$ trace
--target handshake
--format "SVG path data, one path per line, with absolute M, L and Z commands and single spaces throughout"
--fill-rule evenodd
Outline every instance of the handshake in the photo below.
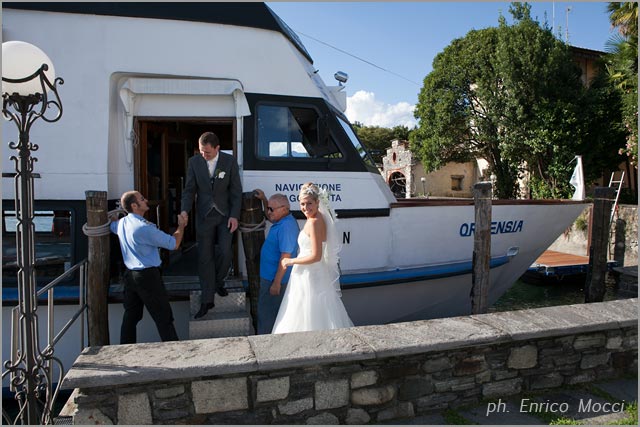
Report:
M 186 211 L 182 211 L 177 217 L 178 221 L 178 226 L 181 228 L 185 228 L 188 223 L 188 214 Z

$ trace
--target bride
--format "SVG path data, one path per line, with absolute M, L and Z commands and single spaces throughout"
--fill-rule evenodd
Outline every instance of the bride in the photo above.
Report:
M 290 277 L 274 326 L 272 333 L 280 333 L 344 328 L 353 326 L 342 302 L 339 282 L 338 253 L 341 248 L 335 225 L 335 215 L 330 208 L 326 192 L 312 183 L 306 183 L 302 187 L 299 195 L 300 207 L 307 220 L 298 237 L 299 253 L 296 258 L 286 258 L 281 261 L 283 267 L 293 266 Z

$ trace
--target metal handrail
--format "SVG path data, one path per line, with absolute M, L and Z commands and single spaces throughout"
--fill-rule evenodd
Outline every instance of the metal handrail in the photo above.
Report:
M 36 297 L 40 296 L 47 292 L 47 347 L 40 353 L 38 358 L 42 361 L 46 377 L 44 411 L 41 420 L 42 424 L 53 423 L 52 412 L 62 382 L 64 367 L 61 361 L 54 356 L 54 347 L 79 317 L 81 318 L 80 325 L 80 352 L 85 348 L 85 314 L 88 309 L 86 297 L 87 293 L 88 260 L 85 258 L 36 292 Z M 54 337 L 54 288 L 77 271 L 79 271 L 79 307 L 58 333 Z M 21 358 L 21 353 L 18 342 L 20 337 L 19 316 L 18 306 L 12 310 L 12 318 L 11 361 L 12 365 L 18 365 Z M 17 380 L 16 376 L 23 375 L 19 371 L 10 369 L 2 373 L 3 380 L 8 373 L 11 377 L 10 388 L 13 392 L 17 391 L 14 385 Z M 53 363 L 57 363 L 59 370 L 59 381 L 54 389 L 53 385 Z M 8 416 L 3 412 L 3 417 L 6 421 Z

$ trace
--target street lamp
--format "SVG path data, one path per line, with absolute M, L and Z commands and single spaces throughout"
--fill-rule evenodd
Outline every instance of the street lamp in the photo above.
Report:
M 424 176 L 420 178 L 421 184 L 422 184 L 423 194 L 424 197 L 427 198 L 427 196 L 425 188 L 426 179 Z
M 62 107 L 57 90 L 57 84 L 64 84 L 63 79 L 55 77 L 54 67 L 47 55 L 34 45 L 19 41 L 10 41 L 2 44 L 2 95 L 3 101 L 2 114 L 7 120 L 15 123 L 19 132 L 19 143 L 9 142 L 9 147 L 17 152 L 17 156 L 11 156 L 16 173 L 14 177 L 16 224 L 16 255 L 18 287 L 19 319 L 17 327 L 12 328 L 12 332 L 18 331 L 19 337 L 11 337 L 19 348 L 12 352 L 12 360 L 5 361 L 3 376 L 11 374 L 11 386 L 16 392 L 23 424 L 40 424 L 50 422 L 52 397 L 48 395 L 51 389 L 47 383 L 51 377 L 51 361 L 55 359 L 49 351 L 42 352 L 39 346 L 35 271 L 34 214 L 33 206 L 34 198 L 33 166 L 36 159 L 30 152 L 38 150 L 38 145 L 30 143 L 29 134 L 32 125 L 39 117 L 48 122 L 58 121 L 62 114 Z M 45 401 L 44 408 L 42 402 L 43 397 Z

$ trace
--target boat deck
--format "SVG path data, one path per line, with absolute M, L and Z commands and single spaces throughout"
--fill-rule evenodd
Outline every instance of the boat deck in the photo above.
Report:
M 585 274 L 587 273 L 589 265 L 589 257 L 571 254 L 550 250 L 546 250 L 531 266 L 522 278 L 526 281 L 539 281 L 543 277 L 550 279 L 562 280 L 569 279 L 583 280 Z M 617 265 L 615 261 L 608 261 L 608 268 L 611 269 Z
M 551 267 L 562 267 L 586 265 L 589 265 L 589 257 L 570 254 L 551 250 L 546 250 L 535 262 L 533 265 Z

